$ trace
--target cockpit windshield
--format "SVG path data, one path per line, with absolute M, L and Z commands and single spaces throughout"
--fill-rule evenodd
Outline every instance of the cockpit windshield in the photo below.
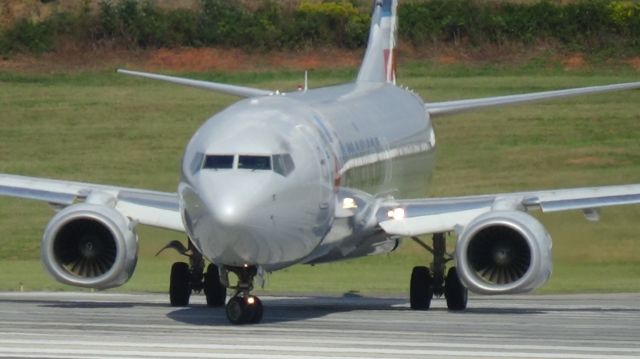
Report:
M 203 164 L 203 168 L 208 169 L 233 169 L 234 155 L 207 155 Z
M 238 162 L 238 169 L 264 170 L 271 170 L 271 156 L 244 155 L 240 155 Z
M 258 170 L 271 170 L 285 177 L 294 171 L 295 167 L 291 154 L 286 154 L 264 155 L 216 155 L 210 154 L 206 155 L 202 164 L 202 169 L 248 169 L 253 171 Z M 198 160 L 198 156 L 195 157 L 194 162 Z

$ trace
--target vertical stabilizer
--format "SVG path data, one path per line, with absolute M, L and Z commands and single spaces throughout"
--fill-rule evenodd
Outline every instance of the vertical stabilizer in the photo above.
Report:
M 357 82 L 384 82 L 395 83 L 396 77 L 396 66 L 394 49 L 396 44 L 397 20 L 397 0 L 375 0 L 368 43 L 363 62 L 358 74 Z

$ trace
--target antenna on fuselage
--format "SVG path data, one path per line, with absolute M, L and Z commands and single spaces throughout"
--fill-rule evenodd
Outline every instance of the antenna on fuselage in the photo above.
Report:
M 308 70 L 305 70 L 304 75 L 304 91 L 306 92 L 308 89 Z
M 304 75 L 304 84 L 302 85 L 298 84 L 297 86 L 297 90 L 300 92 L 306 92 L 308 89 L 308 70 L 305 70 Z

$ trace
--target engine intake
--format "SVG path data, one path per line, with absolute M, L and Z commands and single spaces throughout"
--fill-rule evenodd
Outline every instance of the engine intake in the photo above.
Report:
M 132 275 L 137 262 L 137 236 L 130 226 L 129 220 L 112 208 L 102 205 L 83 203 L 65 208 L 54 216 L 47 226 L 43 237 L 42 248 L 42 262 L 49 273 L 57 280 L 63 283 L 77 286 L 104 289 L 119 286 L 125 283 Z
M 461 281 L 473 292 L 485 294 L 502 294 L 528 292 L 544 284 L 550 276 L 552 270 L 551 251 L 552 244 L 551 239 L 543 225 L 530 215 L 517 211 L 495 211 L 481 215 L 470 223 L 463 231 L 458 240 L 456 248 L 456 259 Z

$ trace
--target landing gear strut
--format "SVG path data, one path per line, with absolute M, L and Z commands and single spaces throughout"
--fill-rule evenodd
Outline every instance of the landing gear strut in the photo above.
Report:
M 412 237 L 413 240 L 433 255 L 433 261 L 430 268 L 422 266 L 414 267 L 412 272 L 410 286 L 410 304 L 412 309 L 419 310 L 428 310 L 430 307 L 431 300 L 434 295 L 438 297 L 445 296 L 448 309 L 454 311 L 458 311 L 466 309 L 468 294 L 467 290 L 462 284 L 458 276 L 456 267 L 451 267 L 445 278 L 446 263 L 453 259 L 451 255 L 446 253 L 446 239 L 443 233 L 438 233 L 433 235 L 432 239 L 433 245 L 432 247 L 423 242 L 420 238 Z
M 202 254 L 195 248 L 189 239 L 187 248 L 180 241 L 172 241 L 155 255 L 159 254 L 164 250 L 170 248 L 189 258 L 189 263 L 177 262 L 173 264 L 171 270 L 169 295 L 171 306 L 188 306 L 190 297 L 193 292 L 199 293 L 204 290 L 208 306 L 214 307 L 220 307 L 224 305 L 226 297 L 226 289 L 221 283 L 217 266 L 211 263 L 208 267 L 205 275 L 204 268 L 205 263 Z

